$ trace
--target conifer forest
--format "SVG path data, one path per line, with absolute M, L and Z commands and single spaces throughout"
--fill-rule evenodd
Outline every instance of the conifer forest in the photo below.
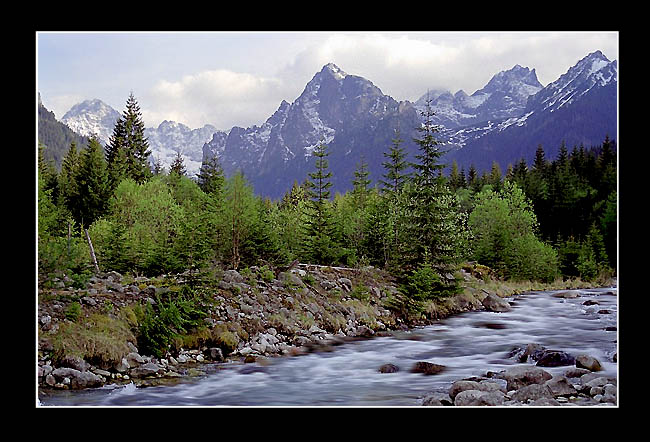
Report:
M 405 284 L 411 297 L 428 298 L 455 292 L 457 283 L 444 277 L 464 262 L 473 261 L 485 265 L 501 279 L 551 282 L 559 278 L 580 278 L 584 281 L 606 280 L 617 272 L 617 159 L 615 142 L 607 138 L 598 146 L 561 146 L 558 157 L 548 159 L 541 144 L 531 165 L 523 160 L 503 166 L 495 162 L 490 172 L 479 174 L 473 166 L 468 170 L 443 163 L 444 148 L 436 140 L 436 126 L 432 124 L 430 109 L 415 141 L 419 150 L 414 163 L 407 162 L 399 131 L 383 154 L 384 176 L 371 177 L 364 159 L 358 163 L 350 192 L 332 194 L 330 188 L 337 178 L 329 169 L 327 144 L 321 144 L 312 153 L 312 172 L 291 186 L 280 200 L 261 199 L 241 172 L 226 178 L 217 157 L 204 162 L 196 179 L 188 177 L 180 154 L 169 170 L 150 166 L 148 146 L 138 103 L 132 94 L 106 148 L 92 137 L 85 146 L 72 142 L 59 167 L 45 161 L 39 148 L 38 175 L 38 269 L 41 274 L 63 271 L 82 277 L 98 270 L 148 276 L 188 271 L 204 275 L 219 269 L 242 269 L 254 265 L 273 269 L 293 262 L 354 267 L 371 265 L 388 271 Z

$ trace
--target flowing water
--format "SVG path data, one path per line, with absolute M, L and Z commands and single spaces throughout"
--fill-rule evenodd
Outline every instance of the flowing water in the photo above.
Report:
M 141 388 L 131 384 L 79 391 L 55 391 L 39 397 L 40 405 L 87 406 L 420 406 L 426 393 L 447 392 L 453 381 L 472 376 L 482 376 L 488 371 L 501 371 L 518 362 L 507 354 L 513 349 L 531 343 L 541 344 L 548 349 L 561 350 L 574 355 L 585 354 L 595 357 L 602 363 L 604 376 L 617 376 L 617 364 L 611 360 L 617 349 L 617 289 L 580 290 L 580 297 L 569 299 L 554 297 L 551 291 L 532 292 L 508 298 L 512 306 L 511 311 L 503 313 L 485 312 L 468 312 L 451 317 L 432 325 L 405 332 L 397 332 L 390 336 L 346 343 L 329 352 L 312 353 L 305 356 L 270 358 L 265 365 L 232 363 L 215 364 L 209 374 L 173 385 Z M 447 366 L 442 373 L 428 376 L 409 372 L 417 361 L 426 361 Z M 388 362 L 401 368 L 397 373 L 379 373 L 378 368 Z M 563 374 L 568 367 L 544 368 L 553 374 Z M 598 301 L 597 305 L 584 305 L 587 300 Z

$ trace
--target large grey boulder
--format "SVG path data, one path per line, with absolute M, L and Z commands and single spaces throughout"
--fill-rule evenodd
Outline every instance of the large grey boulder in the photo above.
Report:
M 471 390 L 465 390 L 457 394 L 454 400 L 454 406 L 495 406 L 502 405 L 505 397 L 504 393 L 498 390 L 489 391 Z
M 507 370 L 499 375 L 500 378 L 506 380 L 507 384 L 507 391 L 516 390 L 527 385 L 536 384 L 542 384 L 553 377 L 551 374 L 541 368 L 534 366 L 529 366 L 526 365 L 522 366 L 515 366 Z
M 505 300 L 499 296 L 493 293 L 488 293 L 484 299 L 482 300 L 482 304 L 486 310 L 494 312 L 506 312 L 511 310 L 510 304 Z

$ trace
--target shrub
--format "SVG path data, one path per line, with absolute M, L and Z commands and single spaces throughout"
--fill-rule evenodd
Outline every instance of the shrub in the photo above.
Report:
M 78 301 L 77 303 L 76 301 L 69 304 L 68 305 L 65 310 L 64 314 L 66 319 L 67 319 L 73 322 L 76 322 L 79 318 L 81 314 L 81 306 Z
M 177 294 L 172 293 L 166 302 L 160 296 L 156 296 L 156 307 L 148 303 L 143 312 L 142 318 L 139 322 L 138 335 L 138 343 L 146 353 L 152 354 L 159 358 L 163 357 L 165 353 L 179 336 L 187 333 L 190 328 L 198 326 L 207 315 L 201 308 L 198 297 L 193 295 Z
M 362 283 L 361 283 L 357 285 L 351 290 L 350 295 L 352 298 L 357 299 L 362 301 L 366 301 L 368 300 L 370 295 L 370 291 L 367 286 L 366 286 Z

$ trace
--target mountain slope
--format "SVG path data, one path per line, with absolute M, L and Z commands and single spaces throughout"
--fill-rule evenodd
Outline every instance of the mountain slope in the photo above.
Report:
M 98 99 L 84 101 L 75 105 L 61 118 L 61 122 L 65 124 L 74 131 L 84 136 L 89 137 L 96 135 L 101 144 L 105 146 L 109 141 L 111 135 L 116 122 L 120 117 L 120 113 L 110 106 Z
M 606 135 L 615 140 L 617 133 L 617 62 L 608 60 L 600 51 L 595 51 L 579 61 L 564 74 L 529 98 L 522 114 L 516 117 L 492 121 L 445 132 L 444 137 L 451 151 L 446 157 L 447 162 L 455 160 L 467 170 L 472 163 L 480 171 L 490 169 L 493 160 L 499 162 L 504 172 L 507 165 L 523 158 L 530 163 L 538 146 L 542 145 L 548 158 L 555 158 L 563 141 L 568 148 L 581 145 L 588 147 L 602 143 Z
M 411 103 L 397 101 L 385 94 L 371 82 L 361 77 L 347 74 L 335 65 L 329 62 L 308 82 L 300 96 L 292 103 L 283 101 L 276 112 L 262 125 L 249 128 L 233 127 L 228 134 L 218 133 L 203 147 L 204 159 L 217 154 L 227 175 L 238 169 L 243 171 L 258 193 L 274 198 L 281 197 L 291 186 L 294 180 L 302 182 L 314 168 L 311 152 L 321 142 L 328 146 L 330 167 L 334 174 L 334 191 L 346 191 L 350 186 L 355 168 L 363 156 L 368 163 L 372 179 L 381 178 L 383 154 L 391 144 L 395 128 L 400 127 L 405 148 L 414 148 L 411 138 L 415 135 L 414 129 L 420 125 L 417 114 Z
M 43 156 L 45 160 L 53 162 L 58 171 L 60 169 L 63 158 L 68 151 L 71 143 L 75 141 L 78 149 L 85 148 L 88 143 L 88 139 L 76 133 L 66 125 L 57 120 L 54 113 L 45 108 L 41 102 L 39 93 L 38 108 L 38 142 L 46 146 L 43 151 Z
M 495 74 L 486 85 L 469 96 L 461 89 L 453 95 L 449 92 L 436 91 L 428 96 L 432 101 L 431 106 L 436 115 L 433 123 L 452 129 L 496 119 L 509 118 L 521 115 L 526 107 L 528 97 L 540 91 L 543 87 L 537 78 L 535 69 L 515 65 L 512 69 Z M 427 97 L 426 93 L 414 103 L 419 112 L 424 108 Z

